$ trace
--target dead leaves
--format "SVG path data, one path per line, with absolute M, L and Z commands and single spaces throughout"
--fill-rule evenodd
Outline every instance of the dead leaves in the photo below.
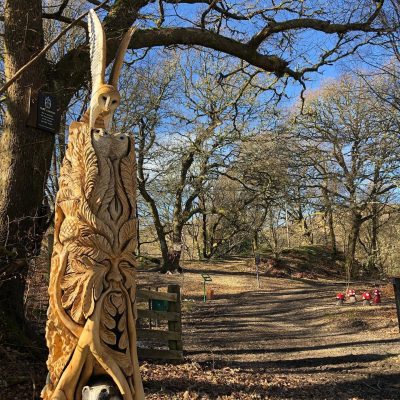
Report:
M 213 399 L 217 400 L 238 399 L 266 399 L 268 392 L 268 381 L 263 374 L 257 373 L 250 373 L 237 368 L 226 367 L 218 369 L 208 369 L 203 367 L 197 363 L 189 363 L 177 365 L 159 365 L 143 363 L 140 370 L 145 387 L 148 392 L 145 398 L 149 400 L 164 399 L 203 400 Z

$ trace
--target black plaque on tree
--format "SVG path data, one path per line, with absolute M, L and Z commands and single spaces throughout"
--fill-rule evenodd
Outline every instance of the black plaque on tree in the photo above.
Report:
M 58 108 L 57 99 L 54 95 L 44 92 L 38 92 L 37 109 L 37 128 L 50 132 L 55 133 L 57 132 L 59 125 L 59 121 L 60 121 Z
M 46 92 L 39 91 L 34 93 L 30 92 L 29 109 L 29 113 L 26 125 L 32 127 L 37 128 L 48 132 L 55 133 L 59 130 L 60 120 L 60 113 L 58 107 L 58 102 L 56 96 L 53 94 Z

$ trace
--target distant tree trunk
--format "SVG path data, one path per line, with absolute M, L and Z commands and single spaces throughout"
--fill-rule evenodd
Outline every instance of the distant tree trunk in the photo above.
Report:
M 326 216 L 326 220 L 328 225 L 329 235 L 329 245 L 333 255 L 337 255 L 337 250 L 336 237 L 334 227 L 333 213 L 331 208 L 327 211 Z
M 202 258 L 207 259 L 209 258 L 208 245 L 208 235 L 207 220 L 206 205 L 205 198 L 203 194 L 202 193 L 199 197 L 201 209 L 202 232 Z
M 208 241 L 207 222 L 207 216 L 205 212 L 203 212 L 202 215 L 202 240 L 203 244 L 202 249 L 202 255 L 204 259 L 208 259 L 209 258 L 209 254 L 207 249 L 208 247 Z
M 147 189 L 146 184 L 146 179 L 144 169 L 144 160 L 146 145 L 146 136 L 145 129 L 146 125 L 143 119 L 139 125 L 138 145 L 137 160 L 138 189 L 141 195 L 147 204 L 151 212 L 159 243 L 162 259 L 162 266 L 168 261 L 168 246 L 165 232 L 155 200 Z
M 0 293 L 0 306 L 2 311 L 14 317 L 20 325 L 24 322 L 23 297 L 29 257 L 38 253 L 42 237 L 47 221 L 47 211 L 43 201 L 44 191 L 50 169 L 54 138 L 52 134 L 26 126 L 29 112 L 29 100 L 30 94 L 34 97 L 39 89 L 45 88 L 47 65 L 43 57 L 29 73 L 24 74 L 11 85 L 7 92 L 6 101 L 7 106 L 4 129 L 0 139 L 0 246 L 13 252 L 18 260 L 10 267 L 7 257 L 0 259 L 1 288 Z M 4 67 L 6 80 L 12 78 L 16 71 L 24 65 L 43 47 L 42 0 L 6 0 L 4 6 Z
M 252 246 L 253 248 L 253 254 L 256 255 L 258 253 L 259 249 L 259 234 L 258 230 L 255 230 L 253 234 Z
M 172 240 L 172 245 L 167 254 L 166 260 L 163 256 L 163 262 L 161 272 L 163 273 L 170 272 L 174 272 L 176 271 L 180 273 L 182 272 L 182 268 L 180 264 L 182 249 L 182 239 L 183 223 L 180 221 L 174 221 L 173 225 Z
M 373 263 L 373 267 L 379 267 L 378 262 L 379 264 L 379 260 L 378 251 L 379 253 L 378 244 L 378 240 L 379 218 L 379 214 L 378 214 L 376 205 L 373 205 L 373 209 L 374 208 L 372 217 L 371 222 L 371 252 Z
M 336 237 L 334 227 L 334 223 L 332 206 L 327 189 L 324 186 L 322 189 L 324 205 L 325 209 L 325 223 L 328 227 L 328 233 L 329 231 L 328 238 L 328 243 L 333 255 L 337 255 L 337 250 Z
M 301 205 L 299 205 L 297 215 L 297 219 L 301 227 L 303 232 L 303 236 L 307 239 L 308 244 L 313 244 L 313 236 L 311 230 L 310 230 L 305 217 L 304 216 L 303 211 Z
M 348 244 L 345 256 L 345 264 L 347 279 L 349 280 L 357 275 L 356 265 L 355 258 L 356 248 L 359 236 L 361 224 L 362 224 L 362 215 L 356 211 L 352 211 L 350 218 L 350 231 L 348 237 Z
M 169 252 L 168 245 L 165 232 L 164 227 L 161 222 L 159 214 L 154 199 L 146 196 L 146 200 L 150 207 L 151 213 L 152 211 L 153 220 L 156 231 L 161 253 L 162 261 L 162 268 L 164 268 L 164 264 L 168 264 Z M 141 189 L 142 196 L 144 192 L 143 193 Z M 139 188 L 141 186 L 139 183 Z
M 174 271 L 183 272 L 180 264 L 182 249 L 182 234 L 184 225 L 184 221 L 180 218 L 181 210 L 175 203 L 175 205 L 172 228 L 172 248 L 169 249 L 168 255 L 168 259 L 164 261 L 163 265 L 162 272 L 176 272 Z M 178 198 L 175 202 L 178 203 Z
M 301 222 L 302 223 L 303 233 L 303 234 L 307 239 L 307 240 L 310 245 L 314 244 L 314 240 L 312 232 L 310 229 L 306 220 L 303 216 Z
M 136 214 L 137 224 L 136 228 L 137 240 L 137 254 L 139 257 L 141 253 L 141 249 L 140 232 L 140 222 L 139 217 L 138 206 L 136 203 Z
M 375 201 L 372 205 L 371 215 L 370 236 L 370 248 L 367 250 L 369 258 L 368 263 L 368 270 L 380 270 L 381 267 L 380 262 L 378 242 L 379 226 L 379 211 L 378 206 Z

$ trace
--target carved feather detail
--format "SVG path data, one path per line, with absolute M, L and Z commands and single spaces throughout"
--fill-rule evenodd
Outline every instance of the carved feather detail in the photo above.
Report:
M 91 68 L 92 90 L 92 94 L 99 90 L 100 86 L 105 83 L 106 55 L 106 40 L 105 33 L 102 26 L 100 21 L 97 15 L 93 9 L 90 9 L 88 17 L 88 24 L 90 48 L 90 62 Z
M 138 28 L 134 26 L 129 29 L 124 35 L 118 49 L 115 61 L 113 65 L 112 70 L 110 75 L 109 84 L 115 87 L 118 87 L 118 83 L 119 77 L 123 64 L 125 54 L 131 40 L 132 36 L 137 29 Z

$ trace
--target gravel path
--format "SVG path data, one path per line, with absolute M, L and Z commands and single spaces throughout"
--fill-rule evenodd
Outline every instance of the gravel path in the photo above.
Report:
M 249 290 L 242 292 L 223 290 L 225 279 L 228 286 L 233 277 L 236 286 L 254 286 L 254 278 L 252 274 L 244 272 L 231 276 L 227 271 L 212 274 L 216 289 L 216 299 L 205 304 L 198 301 L 184 316 L 184 341 L 188 359 L 215 370 L 226 367 L 237 369 L 237 373 L 262 374 L 269 382 L 266 398 L 293 399 L 301 398 L 330 399 L 400 399 L 400 344 L 393 299 L 385 299 L 381 306 L 362 307 L 361 303 L 339 307 L 335 305 L 335 294 L 343 288 L 343 284 L 324 283 L 313 281 L 262 278 L 262 290 Z M 189 284 L 186 293 L 189 298 L 191 290 L 195 299 L 199 300 L 199 290 Z M 185 282 L 198 280 L 198 271 L 186 273 Z M 359 290 L 363 290 L 368 284 L 360 285 Z

